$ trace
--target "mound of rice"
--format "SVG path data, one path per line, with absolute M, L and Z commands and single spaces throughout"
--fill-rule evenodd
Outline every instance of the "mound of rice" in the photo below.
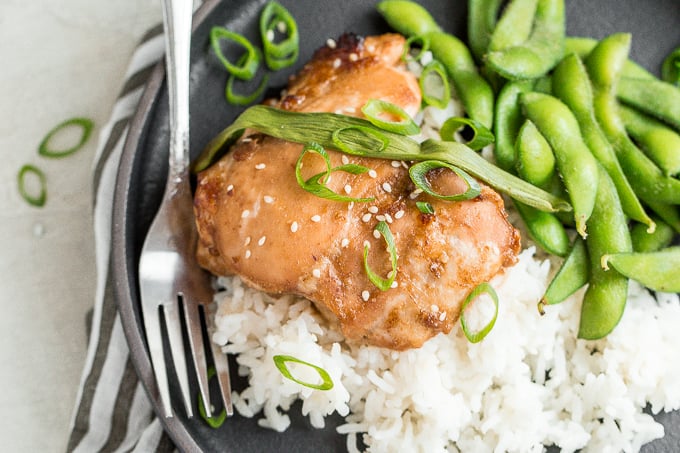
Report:
M 491 282 L 498 294 L 500 303 L 498 319 L 492 332 L 479 344 L 470 344 L 459 329 L 428 341 L 422 348 L 399 353 L 380 348 L 345 344 L 342 335 L 324 320 L 306 299 L 287 296 L 276 299 L 248 288 L 237 277 L 221 280 L 226 289 L 220 294 L 215 339 L 228 354 L 236 354 L 240 375 L 248 375 L 249 387 L 234 396 L 236 410 L 246 417 L 260 416 L 259 425 L 283 432 L 291 422 L 285 412 L 297 398 L 303 401 L 302 410 L 314 427 L 324 427 L 324 417 L 336 411 L 347 420 L 337 431 L 347 435 L 348 451 L 355 451 L 359 434 L 370 452 L 410 451 L 415 452 L 457 451 L 542 452 L 546 445 L 556 445 L 566 452 L 579 450 L 598 452 L 638 451 L 642 444 L 663 436 L 663 427 L 642 410 L 649 404 L 653 413 L 680 409 L 680 369 L 677 346 L 680 342 L 680 301 L 675 294 L 653 294 L 631 281 L 628 305 L 619 326 L 605 340 L 593 341 L 576 340 L 581 292 L 541 316 L 535 307 L 551 275 L 551 261 L 539 259 L 532 246 L 522 251 L 518 264 Z M 326 369 L 336 385 L 329 391 L 311 390 L 284 377 L 274 365 L 273 355 L 290 355 Z M 313 383 L 317 373 L 307 366 L 295 370 L 296 377 Z

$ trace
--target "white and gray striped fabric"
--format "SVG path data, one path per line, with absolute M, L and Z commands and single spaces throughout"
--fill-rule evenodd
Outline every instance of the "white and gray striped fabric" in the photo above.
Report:
M 175 447 L 154 415 L 151 404 L 134 370 L 114 298 L 110 259 L 112 208 L 116 175 L 130 120 L 133 115 L 152 70 L 164 53 L 164 40 L 161 27 L 157 26 L 146 34 L 132 56 L 120 94 L 107 124 L 102 129 L 94 163 L 94 224 L 96 247 L 97 283 L 89 346 L 72 421 L 67 452 L 164 452 L 175 451 Z

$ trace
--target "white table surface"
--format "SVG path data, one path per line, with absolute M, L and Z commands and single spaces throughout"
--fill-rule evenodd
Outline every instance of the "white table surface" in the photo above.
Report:
M 66 446 L 69 426 L 86 351 L 86 313 L 93 304 L 95 281 L 91 196 L 91 166 L 101 126 L 106 122 L 134 47 L 146 30 L 161 20 L 160 0 L 0 0 L 0 153 L 3 161 L 0 167 L 0 291 L 2 304 L 0 354 L 0 450 L 11 452 L 63 452 Z M 37 155 L 37 147 L 43 137 L 55 125 L 73 116 L 85 116 L 94 120 L 96 128 L 86 147 L 63 159 L 48 160 Z M 48 198 L 46 205 L 39 209 L 30 206 L 20 198 L 17 188 L 17 172 L 25 162 L 41 167 L 47 176 Z

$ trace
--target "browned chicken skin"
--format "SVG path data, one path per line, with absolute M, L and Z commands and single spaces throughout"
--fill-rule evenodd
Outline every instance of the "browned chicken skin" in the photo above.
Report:
M 270 293 L 295 293 L 311 299 L 329 319 L 337 320 L 347 339 L 399 350 L 418 347 L 436 334 L 449 332 L 458 318 L 462 301 L 477 284 L 488 280 L 515 262 L 520 246 L 519 233 L 508 223 L 501 196 L 485 185 L 479 198 L 462 202 L 447 202 L 416 194 L 405 163 L 347 156 L 328 150 L 333 167 L 349 161 L 372 169 L 368 174 L 356 175 L 334 171 L 329 185 L 334 191 L 354 197 L 374 197 L 373 202 L 338 202 L 319 198 L 301 189 L 295 179 L 295 165 L 303 146 L 251 132 L 239 140 L 225 157 L 199 175 L 195 206 L 200 241 L 198 253 L 200 264 L 217 275 L 240 275 L 249 285 Z M 346 34 L 335 48 L 323 47 L 298 75 L 292 78 L 287 93 L 278 104 L 281 108 L 298 111 L 335 112 L 361 116 L 360 107 L 371 98 L 388 100 L 414 116 L 420 107 L 420 93 L 416 78 L 404 69 L 400 60 L 405 38 L 392 34 L 362 39 Z M 364 243 L 370 245 L 369 264 L 375 272 L 385 277 L 391 268 L 384 239 L 373 231 L 379 221 L 386 220 L 395 240 L 399 262 L 394 288 L 382 292 L 369 281 L 363 266 Z M 428 176 L 433 186 L 444 193 L 460 192 L 463 182 L 452 172 L 434 171 Z M 323 170 L 322 159 L 308 155 L 302 163 L 305 178 Z M 417 209 L 415 201 L 430 201 L 436 213 L 428 216 Z

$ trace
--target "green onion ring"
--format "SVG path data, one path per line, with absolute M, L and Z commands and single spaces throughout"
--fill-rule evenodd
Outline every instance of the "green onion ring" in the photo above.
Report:
M 411 61 L 416 61 L 420 59 L 423 55 L 423 54 L 429 50 L 429 38 L 426 36 L 422 36 L 414 35 L 407 38 L 405 44 L 404 49 L 401 56 L 401 60 L 406 62 Z M 420 50 L 416 55 L 411 55 L 410 50 L 413 48 L 412 43 L 420 43 Z
M 198 394 L 198 406 L 199 414 L 207 424 L 213 428 L 218 428 L 225 422 L 226 418 L 226 409 L 223 408 L 219 415 L 213 415 L 212 417 L 208 417 L 205 410 L 204 405 L 203 399 L 200 392 Z M 210 367 L 207 374 L 208 380 L 215 376 L 216 372 L 215 367 Z
M 49 131 L 45 137 L 41 142 L 38 149 L 38 154 L 44 157 L 53 158 L 60 158 L 73 153 L 81 148 L 89 138 L 93 129 L 94 125 L 93 121 L 89 119 L 80 117 L 76 117 L 62 122 Z M 79 127 L 83 130 L 80 139 L 77 144 L 69 148 L 60 150 L 50 148 L 50 142 L 55 134 L 69 127 Z
M 368 127 L 357 125 L 339 128 L 333 131 L 331 139 L 333 143 L 339 150 L 351 155 L 363 155 L 361 148 L 376 152 L 380 152 L 386 149 L 389 144 L 389 139 L 377 130 Z M 354 148 L 342 140 L 340 135 L 350 131 L 359 131 L 359 134 L 352 134 Z M 381 143 L 378 149 L 373 149 L 368 142 L 361 140 L 360 135 L 368 137 L 374 138 L 373 142 L 377 141 Z
M 495 137 L 491 131 L 479 122 L 470 118 L 456 117 L 451 117 L 445 121 L 440 130 L 440 136 L 443 141 L 456 141 L 454 133 L 466 126 L 470 127 L 473 132 L 473 137 L 468 141 L 463 143 L 473 150 L 477 150 L 481 149 L 495 141 Z
M 435 212 L 434 208 L 433 207 L 430 203 L 421 201 L 416 201 L 416 206 L 421 213 L 426 214 L 434 214 Z
M 322 368 L 289 355 L 276 355 L 272 357 L 277 368 L 284 377 L 306 387 L 318 390 L 329 390 L 333 388 L 334 384 L 328 372 Z M 322 381 L 322 384 L 315 384 L 309 383 L 299 380 L 292 375 L 286 364 L 288 362 L 296 363 L 312 367 L 318 374 Z
M 31 205 L 36 207 L 40 207 L 44 206 L 47 198 L 46 181 L 46 177 L 43 171 L 31 164 L 26 164 L 19 170 L 17 178 L 18 182 L 18 187 L 21 197 Z M 32 174 L 37 177 L 40 184 L 40 192 L 36 195 L 29 194 L 26 188 L 26 183 L 25 179 L 27 174 Z
M 214 26 L 211 30 L 210 35 L 210 40 L 212 48 L 220 62 L 221 62 L 229 74 L 241 80 L 250 80 L 255 74 L 259 66 L 260 58 L 260 53 L 245 36 L 222 27 L 218 26 Z M 220 44 L 222 39 L 234 42 L 245 49 L 245 53 L 238 59 L 236 65 L 229 61 L 223 53 Z
M 447 106 L 451 98 L 451 91 L 446 70 L 442 63 L 437 60 L 433 60 L 423 68 L 419 81 L 419 84 L 421 91 L 424 104 L 442 109 Z M 427 78 L 431 76 L 436 77 L 440 79 L 443 87 L 443 92 L 440 98 L 431 93 L 427 85 Z
M 477 181 L 466 172 L 455 166 L 445 162 L 437 160 L 429 160 L 416 163 L 409 168 L 409 172 L 411 179 L 415 185 L 429 195 L 441 199 L 449 201 L 459 201 L 471 199 L 477 197 L 481 192 L 481 187 Z M 427 178 L 427 173 L 431 170 L 440 168 L 446 168 L 451 170 L 463 179 L 467 186 L 467 190 L 463 193 L 451 195 L 443 195 L 434 191 Z
M 461 308 L 460 320 L 462 329 L 467 339 L 472 343 L 477 343 L 484 339 L 494 326 L 498 315 L 498 297 L 492 286 L 487 282 L 483 282 L 473 289 L 471 293 L 466 298 Z M 476 332 L 471 332 L 468 328 L 465 316 L 465 309 L 471 302 L 483 293 L 488 294 L 492 300 L 495 308 L 493 317 L 483 328 Z
M 287 9 L 276 1 L 270 1 L 265 7 L 261 14 L 259 23 L 261 38 L 263 45 L 265 61 L 270 69 L 277 70 L 287 67 L 295 63 L 299 54 L 299 35 L 296 21 Z M 270 40 L 268 34 L 277 27 L 278 22 L 283 22 L 286 26 L 287 37 L 283 40 L 277 43 Z
M 661 71 L 661 79 L 665 81 L 678 87 L 680 87 L 680 46 L 671 52 L 664 60 L 662 64 Z
M 397 270 L 397 253 L 394 238 L 389 228 L 388 224 L 384 221 L 380 221 L 374 229 L 379 232 L 385 240 L 390 257 L 390 261 L 392 269 L 387 279 L 381 277 L 372 271 L 368 263 L 369 245 L 364 246 L 363 260 L 364 268 L 368 278 L 376 287 L 382 291 L 386 291 L 390 289 L 396 278 Z
M 383 100 L 377 99 L 371 99 L 362 106 L 361 110 L 370 123 L 382 129 L 402 135 L 414 135 L 420 133 L 420 129 L 413 119 L 399 106 Z M 381 119 L 381 114 L 387 114 L 398 118 L 397 122 Z

